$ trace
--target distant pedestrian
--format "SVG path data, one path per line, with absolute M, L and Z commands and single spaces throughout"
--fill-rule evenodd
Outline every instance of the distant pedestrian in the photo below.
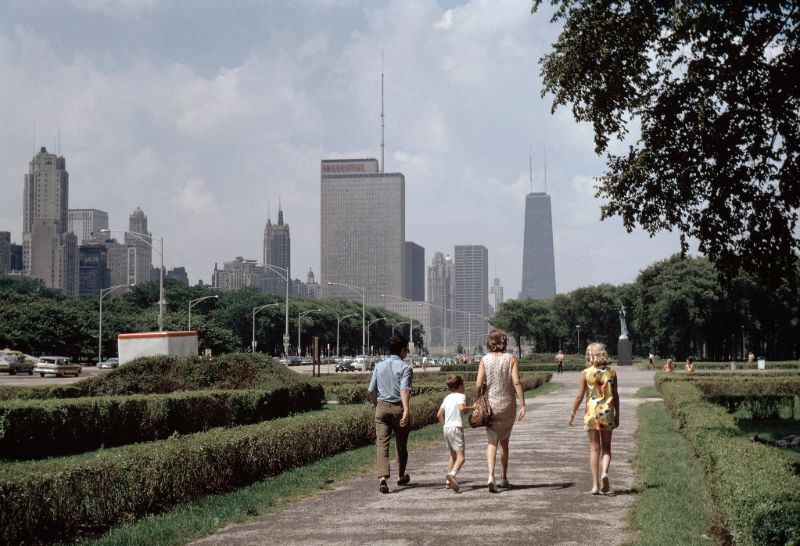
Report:
M 379 476 L 379 491 L 384 494 L 389 492 L 387 481 L 390 476 L 389 455 L 389 445 L 392 432 L 395 436 L 398 461 L 398 475 L 397 486 L 410 483 L 410 477 L 406 472 L 408 456 L 407 441 L 410 429 L 410 397 L 412 386 L 413 371 L 410 365 L 404 360 L 408 354 L 408 342 L 403 336 L 392 336 L 389 341 L 390 356 L 376 365 L 368 388 L 369 396 L 375 408 L 376 448 L 377 469 Z
M 654 369 L 655 367 L 655 356 L 653 353 L 649 353 L 648 360 L 648 369 Z
M 751 352 L 749 352 L 747 359 L 748 364 L 752 365 L 755 361 L 755 355 Z
M 559 350 L 559 352 L 557 353 L 555 358 L 557 363 L 557 368 L 556 373 L 558 374 L 562 374 L 563 372 L 564 355 L 563 350 Z
M 476 384 L 478 391 L 485 390 L 492 413 L 490 424 L 486 427 L 487 439 L 487 448 L 486 452 L 488 471 L 488 490 L 493 493 L 498 492 L 498 488 L 506 488 L 510 487 L 507 477 L 509 454 L 509 440 L 514 422 L 522 420 L 526 412 L 524 393 L 519 375 L 519 366 L 516 358 L 511 354 L 505 352 L 507 347 L 507 334 L 500 330 L 492 330 L 488 336 L 487 345 L 488 352 L 480 361 Z M 494 474 L 498 444 L 500 448 L 500 456 L 502 471 L 502 478 L 496 482 Z M 520 405 L 518 410 L 515 398 L 515 392 Z
M 459 492 L 459 486 L 457 475 L 465 460 L 465 446 L 462 414 L 474 410 L 473 406 L 466 405 L 466 398 L 463 378 L 459 375 L 449 375 L 446 383 L 450 393 L 444 399 L 437 413 L 437 418 L 443 426 L 443 433 L 449 451 L 448 470 L 446 477 L 446 485 L 455 492 Z
M 691 357 L 687 357 L 684 368 L 685 373 L 690 374 L 696 373 L 695 372 L 695 366 L 693 360 L 694 359 L 690 356 Z
M 590 447 L 590 464 L 593 481 L 592 494 L 609 493 L 611 489 L 608 473 L 611 460 L 611 445 L 613 429 L 619 427 L 620 415 L 617 376 L 615 372 L 608 367 L 608 356 L 604 343 L 592 343 L 587 347 L 586 358 L 589 366 L 581 372 L 579 387 L 568 422 L 571 428 L 576 413 L 582 401 L 586 399 L 584 418 L 584 430 L 588 432 Z
M 661 371 L 665 373 L 670 373 L 674 371 L 674 368 L 673 359 L 670 358 L 669 357 L 663 366 Z

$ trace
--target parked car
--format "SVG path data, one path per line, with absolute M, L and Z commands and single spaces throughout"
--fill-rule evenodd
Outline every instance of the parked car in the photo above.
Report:
M 26 361 L 25 356 L 21 352 L 8 349 L 0 350 L 0 372 L 7 372 L 11 375 L 15 375 L 19 373 L 27 373 L 32 376 L 33 372 L 33 364 Z
M 98 364 L 98 368 L 103 369 L 113 369 L 119 367 L 119 359 L 115 357 L 106 359 Z
M 370 361 L 368 356 L 364 355 L 357 355 L 353 361 L 352 365 L 356 370 L 365 371 L 369 369 Z
M 80 376 L 82 369 L 81 365 L 73 364 L 69 357 L 55 356 L 41 356 L 33 369 L 33 373 L 39 373 L 43 378 L 47 375 L 53 375 L 57 377 L 69 375 Z
M 336 372 L 345 372 L 356 371 L 356 368 L 349 363 L 343 363 L 345 362 L 338 364 L 335 369 Z

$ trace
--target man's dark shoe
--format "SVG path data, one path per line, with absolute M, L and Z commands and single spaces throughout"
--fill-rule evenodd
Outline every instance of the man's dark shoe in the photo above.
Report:
M 382 494 L 386 494 L 390 491 L 389 490 L 387 483 L 385 479 L 381 479 L 380 482 L 379 486 L 379 490 Z
M 397 485 L 400 486 L 406 485 L 410 483 L 410 478 L 409 474 L 405 474 L 397 481 Z

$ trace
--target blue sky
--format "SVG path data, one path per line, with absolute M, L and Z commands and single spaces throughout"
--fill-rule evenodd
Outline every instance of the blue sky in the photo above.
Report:
M 594 155 L 591 128 L 574 122 L 566 109 L 550 114 L 550 98 L 541 99 L 538 60 L 558 34 L 546 11 L 531 16 L 529 2 L 498 0 L 464 1 L 406 0 L 359 2 L 346 0 L 244 1 L 74 0 L 57 2 L 13 1 L 0 3 L 0 149 L 0 230 L 9 230 L 17 243 L 21 238 L 23 178 L 34 144 L 52 149 L 58 130 L 70 177 L 70 207 L 108 210 L 113 227 L 126 227 L 128 214 L 139 205 L 147 214 L 152 235 L 165 238 L 165 264 L 187 266 L 191 280 L 209 282 L 213 265 L 239 256 L 258 258 L 269 202 L 274 220 L 279 196 L 292 231 L 294 277 L 319 268 L 319 160 L 324 158 L 380 156 L 380 51 L 384 50 L 386 82 L 386 171 L 401 171 L 406 175 L 407 238 L 425 247 L 428 262 L 436 250 L 451 254 L 455 244 L 484 244 L 489 248 L 492 275 L 496 269 L 509 298 L 520 290 L 524 196 L 528 189 L 528 148 L 534 147 L 536 189 L 542 189 L 544 148 L 548 158 L 548 190 L 553 200 L 557 286 L 559 293 L 599 282 L 630 282 L 641 268 L 678 250 L 677 237 L 667 234 L 651 239 L 644 233 L 627 234 L 618 220 L 599 222 L 599 203 L 593 196 L 593 178 L 602 172 L 603 160 Z

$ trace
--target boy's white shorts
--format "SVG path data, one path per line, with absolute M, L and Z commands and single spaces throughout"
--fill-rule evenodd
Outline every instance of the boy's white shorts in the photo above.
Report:
M 449 449 L 453 451 L 464 451 L 465 447 L 463 427 L 444 427 L 444 437 Z

